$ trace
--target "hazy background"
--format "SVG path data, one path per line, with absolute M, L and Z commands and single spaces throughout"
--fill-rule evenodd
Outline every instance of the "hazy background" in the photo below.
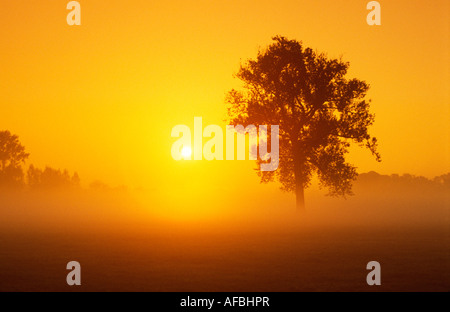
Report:
M 81 1 L 81 27 L 70 27 L 66 24 L 67 0 L 41 1 L 3 1 L 0 13 L 0 129 L 15 133 L 31 155 L 26 166 L 65 168 L 80 175 L 80 189 L 0 190 L 0 290 L 71 290 L 65 283 L 67 261 L 76 260 L 82 264 L 82 290 L 121 290 L 230 291 L 367 290 L 365 265 L 374 259 L 382 263 L 382 287 L 374 290 L 449 290 L 449 180 L 432 180 L 450 171 L 449 146 L 449 1 L 382 1 L 382 27 L 369 27 L 366 23 L 366 0 L 332 1 L 143 1 Z M 252 161 L 174 162 L 171 156 L 171 128 L 180 123 L 193 127 L 194 116 L 202 116 L 204 124 L 226 125 L 225 93 L 240 84 L 232 75 L 238 70 L 240 62 L 256 56 L 258 49 L 267 46 L 274 35 L 283 35 L 350 62 L 349 76 L 365 80 L 371 85 L 372 112 L 377 116 L 371 131 L 379 140 L 383 162 L 376 163 L 369 151 L 353 147 L 350 159 L 361 172 L 375 171 L 381 173 L 362 176 L 355 185 L 355 196 L 347 200 L 327 198 L 315 185 L 306 194 L 307 209 L 302 215 L 295 212 L 295 198 L 278 190 L 278 185 L 260 185 Z M 407 173 L 425 178 L 389 176 Z M 90 187 L 92 181 L 104 181 Z
M 373 100 L 371 111 L 376 114 L 376 122 L 371 131 L 379 140 L 383 162 L 378 164 L 367 150 L 355 148 L 350 156 L 361 172 L 376 171 L 384 174 L 405 173 L 434 177 L 450 171 L 449 146 L 449 27 L 448 19 L 449 1 L 443 0 L 430 2 L 414 0 L 382 1 L 382 26 L 372 28 L 366 24 L 367 0 L 353 0 L 342 2 L 325 0 L 311 1 L 182 1 L 110 0 L 106 6 L 104 2 L 81 1 L 81 27 L 69 27 L 66 22 L 66 0 L 42 1 L 4 1 L 0 13 L 1 71 L 0 96 L 1 106 L 0 127 L 18 135 L 31 154 L 30 161 L 39 167 L 47 165 L 77 171 L 86 183 L 99 179 L 113 185 L 166 189 L 188 180 L 210 180 L 258 190 L 257 177 L 250 173 L 253 164 L 234 162 L 228 165 L 223 162 L 180 164 L 171 159 L 171 128 L 178 124 L 193 126 L 193 116 L 202 116 L 204 125 L 212 124 L 225 125 L 224 93 L 241 84 L 231 76 L 237 72 L 240 62 L 256 56 L 258 49 L 270 44 L 272 35 L 281 35 L 303 41 L 305 45 L 351 62 L 349 76 L 367 81 L 372 87 L 367 97 Z

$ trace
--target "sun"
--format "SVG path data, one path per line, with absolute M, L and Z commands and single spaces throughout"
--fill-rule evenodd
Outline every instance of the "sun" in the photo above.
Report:
M 182 154 L 183 158 L 190 158 L 192 154 L 192 151 L 190 146 L 184 146 L 181 151 L 181 156 Z

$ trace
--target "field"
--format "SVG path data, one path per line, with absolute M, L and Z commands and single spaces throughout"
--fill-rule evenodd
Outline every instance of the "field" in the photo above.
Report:
M 268 202 L 266 206 L 244 207 L 235 206 L 231 211 L 207 219 L 184 221 L 161 217 L 151 213 L 152 207 L 123 198 L 119 195 L 104 194 L 100 196 L 89 194 L 60 196 L 48 202 L 49 194 L 31 194 L 19 200 L 3 201 L 0 225 L 0 291 L 282 291 L 450 291 L 450 240 L 448 200 L 447 192 L 424 193 L 406 198 L 400 191 L 377 198 L 361 189 L 360 194 L 346 201 L 326 198 L 317 194 L 310 194 L 310 204 L 306 211 L 299 213 L 292 209 L 292 198 L 282 196 L 279 204 Z M 82 268 L 82 287 L 71 288 L 66 285 L 66 264 L 73 260 L 79 261 Z M 370 287 L 366 284 L 367 263 L 374 260 L 381 264 L 382 286 Z M 105 197 L 111 202 L 105 211 Z M 371 186 L 370 192 L 381 191 Z M 64 202 L 71 202 L 62 208 Z

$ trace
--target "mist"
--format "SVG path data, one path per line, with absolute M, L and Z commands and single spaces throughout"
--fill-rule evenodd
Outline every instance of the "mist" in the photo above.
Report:
M 448 174 L 432 180 L 408 175 L 385 176 L 373 172 L 360 175 L 354 186 L 355 195 L 344 199 L 329 197 L 316 188 L 308 192 L 305 211 L 296 211 L 294 196 L 262 184 L 260 193 L 221 192 L 222 198 L 217 194 L 168 197 L 155 191 L 128 190 L 124 187 L 114 188 L 98 182 L 85 189 L 46 188 L 37 190 L 2 190 L 0 209 L 0 236 L 1 290 L 68 290 L 64 282 L 65 263 L 74 260 L 80 261 L 85 271 L 82 290 L 208 291 L 244 291 L 365 290 L 365 263 L 375 259 L 384 264 L 384 279 L 390 282 L 380 290 L 448 290 L 449 236 L 449 193 Z

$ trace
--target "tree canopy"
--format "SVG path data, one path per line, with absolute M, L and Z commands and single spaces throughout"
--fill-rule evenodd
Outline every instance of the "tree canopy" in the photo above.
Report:
M 231 90 L 227 97 L 229 118 L 231 123 L 245 125 L 279 125 L 280 157 L 278 170 L 271 172 L 257 171 L 263 183 L 278 180 L 281 184 L 283 190 L 295 192 L 297 197 L 297 207 L 304 207 L 304 189 L 310 185 L 312 174 L 317 173 L 321 186 L 328 188 L 330 195 L 343 196 L 351 194 L 352 182 L 357 176 L 356 167 L 346 162 L 345 157 L 349 150 L 351 142 L 367 147 L 379 162 L 381 157 L 377 151 L 377 139 L 369 134 L 369 127 L 374 123 L 374 115 L 369 112 L 370 101 L 364 99 L 370 86 L 362 80 L 345 78 L 350 64 L 340 59 L 331 59 L 325 54 L 303 46 L 302 42 L 278 36 L 273 38 L 274 42 L 266 49 L 259 52 L 255 60 L 251 59 L 242 65 L 236 76 L 243 82 L 243 90 Z M 259 159 L 258 166 L 264 161 Z
M 12 186 L 18 184 L 23 183 L 23 176 L 22 165 L 26 160 L 29 156 L 29 154 L 25 152 L 25 147 L 20 143 L 17 135 L 13 135 L 8 131 L 0 131 L 0 184 L 8 185 Z

